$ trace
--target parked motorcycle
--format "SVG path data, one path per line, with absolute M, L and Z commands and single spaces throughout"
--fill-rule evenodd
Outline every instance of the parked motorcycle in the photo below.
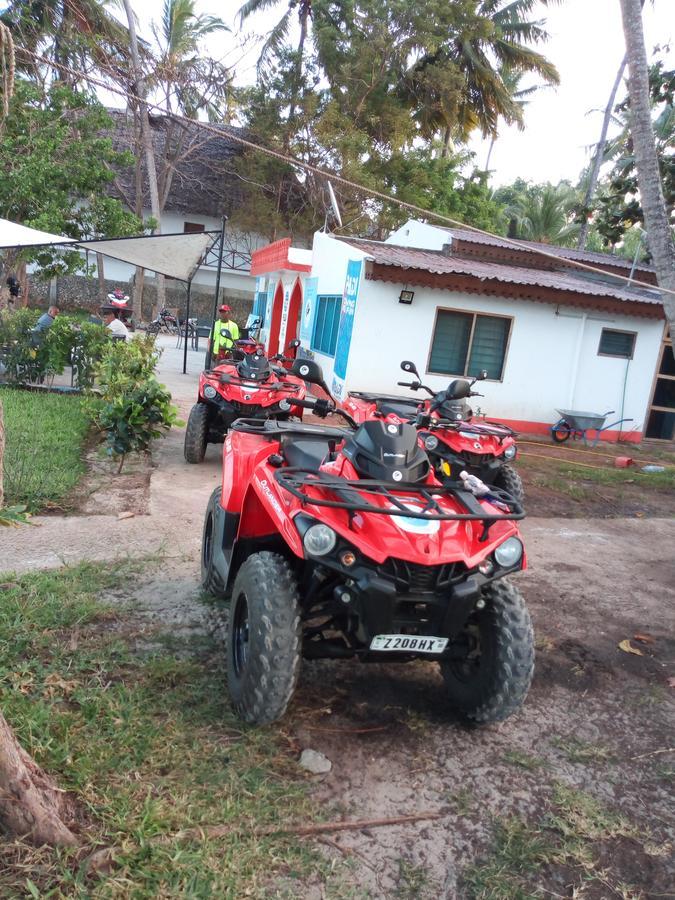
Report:
M 412 382 L 398 382 L 399 386 L 416 391 L 423 390 L 430 396 L 424 400 L 351 391 L 343 407 L 359 422 L 390 417 L 394 421 L 418 421 L 418 414 L 425 416 L 420 436 L 438 474 L 456 481 L 461 471 L 467 471 L 488 484 L 505 490 L 520 502 L 524 502 L 524 491 L 520 474 L 509 464 L 517 457 L 516 433 L 509 427 L 500 423 L 474 420 L 472 410 L 467 401 L 468 397 L 484 395 L 472 390 L 476 383 L 488 377 L 485 370 L 470 380 L 454 379 L 445 390 L 437 392 L 423 383 L 414 362 L 405 360 L 401 364 L 402 370 L 416 377 Z
M 214 368 L 200 374 L 197 404 L 192 407 L 187 423 L 183 455 L 188 463 L 197 464 L 203 461 L 208 443 L 222 443 L 233 422 L 243 416 L 265 419 L 272 417 L 286 419 L 293 416 L 302 417 L 303 410 L 296 401 L 304 399 L 307 391 L 301 374 L 295 376 L 274 362 L 284 362 L 287 357 L 277 356 L 269 361 L 258 343 L 246 339 L 234 343 L 230 355 Z
M 525 515 L 520 504 L 505 492 L 492 487 L 492 499 L 479 498 L 457 482 L 440 483 L 412 424 L 370 420 L 357 425 L 349 415 L 326 400 L 303 399 L 298 404 L 320 416 L 340 415 L 350 427 L 344 428 L 269 419 L 241 419 L 233 424 L 224 448 L 222 484 L 212 493 L 205 516 L 201 563 L 203 588 L 230 601 L 227 640 L 227 685 L 235 710 L 245 721 L 262 725 L 282 717 L 296 687 L 301 659 L 357 657 L 361 661 L 435 660 L 439 663 L 450 704 L 472 723 L 499 722 L 516 712 L 525 700 L 533 674 L 534 644 L 530 617 L 520 592 L 504 577 L 527 567 L 517 523 Z M 302 359 L 293 364 L 292 374 L 323 387 L 323 378 L 318 364 Z
M 162 308 L 155 319 L 148 324 L 147 331 L 150 334 L 154 334 L 165 333 L 171 335 L 176 335 L 179 330 L 179 320 L 166 308 Z

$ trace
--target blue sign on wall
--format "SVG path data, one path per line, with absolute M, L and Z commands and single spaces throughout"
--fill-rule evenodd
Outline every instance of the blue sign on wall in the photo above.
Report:
M 335 396 L 339 399 L 343 398 L 349 353 L 352 335 L 356 304 L 361 280 L 362 260 L 349 260 L 347 268 L 347 272 L 342 302 L 335 357 L 332 390 Z
M 304 283 L 303 305 L 301 317 L 299 338 L 308 348 L 312 338 L 317 302 L 318 278 L 307 278 Z

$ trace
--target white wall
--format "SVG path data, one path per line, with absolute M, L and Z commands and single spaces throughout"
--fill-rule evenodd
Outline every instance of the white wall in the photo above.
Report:
M 411 219 L 390 235 L 385 242 L 401 246 L 433 250 L 441 250 L 445 244 L 451 244 L 451 237 L 445 229 L 424 223 L 417 220 Z
M 221 223 L 219 219 L 191 213 L 181 214 L 174 212 L 165 212 L 162 217 L 162 232 L 166 234 L 183 233 L 185 222 L 203 224 L 206 230 L 220 231 Z M 254 293 L 255 288 L 255 278 L 247 271 L 227 268 L 227 242 L 221 278 L 221 288 Z M 106 279 L 118 282 L 122 285 L 130 283 L 135 271 L 134 267 L 105 256 L 104 267 Z M 200 267 L 192 283 L 209 288 L 215 288 L 216 264 Z M 267 243 L 266 239 L 258 235 L 248 235 L 237 240 L 236 246 L 245 252 Z M 90 254 L 90 264 L 95 265 L 95 254 Z M 144 214 L 145 219 L 150 216 L 150 211 L 146 210 Z M 152 279 L 153 275 L 148 272 L 145 276 Z
M 629 428 L 643 429 L 663 327 L 663 321 L 600 313 L 561 307 L 559 315 L 554 305 L 494 297 L 480 296 L 417 287 L 410 307 L 397 302 L 402 285 L 363 280 L 357 307 L 347 378 L 347 389 L 406 394 L 404 389 L 396 388 L 396 381 L 407 380 L 398 365 L 402 359 L 414 359 L 425 382 L 439 390 L 446 386 L 451 377 L 426 373 L 437 307 L 514 316 L 502 382 L 484 381 L 479 389 L 486 397 L 475 399 L 474 405 L 490 416 L 530 422 L 554 422 L 557 407 L 604 412 L 612 408 L 620 414 L 626 378 L 624 416 L 636 420 Z M 626 360 L 596 355 L 602 327 L 638 332 L 633 360 L 629 363 L 626 377 Z
M 312 263 L 312 276 L 318 278 L 317 295 L 344 295 L 346 272 L 349 260 L 364 259 L 367 254 L 357 248 L 338 240 L 323 232 L 318 232 L 314 235 Z M 322 367 L 325 380 L 329 385 L 333 382 L 334 358 L 312 350 L 315 359 Z M 361 292 L 357 302 L 357 318 L 365 284 L 362 280 Z M 358 342 L 358 337 L 355 331 L 352 340 L 352 350 Z

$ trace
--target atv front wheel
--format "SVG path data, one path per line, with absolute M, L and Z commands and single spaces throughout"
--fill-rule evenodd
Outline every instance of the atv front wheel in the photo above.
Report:
M 523 484 L 519 474 L 511 465 L 505 464 L 500 467 L 493 481 L 494 486 L 505 491 L 517 501 L 520 505 L 524 504 L 525 497 Z
M 220 503 L 222 488 L 218 487 L 212 493 L 208 504 L 204 523 L 201 553 L 201 583 L 204 590 L 216 596 L 222 596 L 226 590 L 223 580 L 214 565 L 214 556 L 215 542 L 217 538 L 216 527 L 216 511 Z
M 464 630 L 454 642 L 457 650 L 465 646 L 465 657 L 439 662 L 450 701 L 467 719 L 477 724 L 489 724 L 505 720 L 522 706 L 528 692 L 534 670 L 534 635 L 529 613 L 518 589 L 504 579 L 493 583 L 484 589 L 482 595 L 486 606 L 473 612 Z
M 283 715 L 295 689 L 299 672 L 301 655 L 301 636 L 300 611 L 297 584 L 291 569 L 282 556 L 268 552 L 259 552 L 248 557 L 239 570 L 233 586 L 227 635 L 227 675 L 229 692 L 236 712 L 245 721 L 254 724 L 270 724 Z
M 207 443 L 209 409 L 204 403 L 197 403 L 191 408 L 186 428 L 184 447 L 184 456 L 187 462 L 193 464 L 201 463 L 204 459 Z

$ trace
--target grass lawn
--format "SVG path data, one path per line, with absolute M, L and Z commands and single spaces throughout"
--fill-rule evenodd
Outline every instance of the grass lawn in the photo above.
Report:
M 132 612 L 103 605 L 98 598 L 111 590 L 118 597 L 144 564 L 126 562 L 105 567 L 91 564 L 24 576 L 0 593 L 0 690 L 3 712 L 26 749 L 68 790 L 73 791 L 81 812 L 81 834 L 92 851 L 97 845 L 116 848 L 117 863 L 109 873 L 89 877 L 73 852 L 36 850 L 19 843 L 0 843 L 0 897 L 154 898 L 160 897 L 231 898 L 266 896 L 273 877 L 297 887 L 297 879 L 326 872 L 329 864 L 298 838 L 253 835 L 250 828 L 320 819 L 306 798 L 305 784 L 280 730 L 246 728 L 232 713 L 227 702 L 220 657 L 207 637 L 202 647 L 192 636 L 181 648 L 147 632 L 147 621 L 134 621 Z M 229 825 L 233 830 L 218 840 L 172 838 L 179 830 L 206 824 Z
M 6 443 L 4 464 L 6 505 L 27 505 L 31 511 L 50 505 L 58 505 L 68 495 L 85 471 L 82 450 L 89 426 L 81 397 L 4 388 L 0 389 L 0 401 L 3 405 L 6 434 Z

